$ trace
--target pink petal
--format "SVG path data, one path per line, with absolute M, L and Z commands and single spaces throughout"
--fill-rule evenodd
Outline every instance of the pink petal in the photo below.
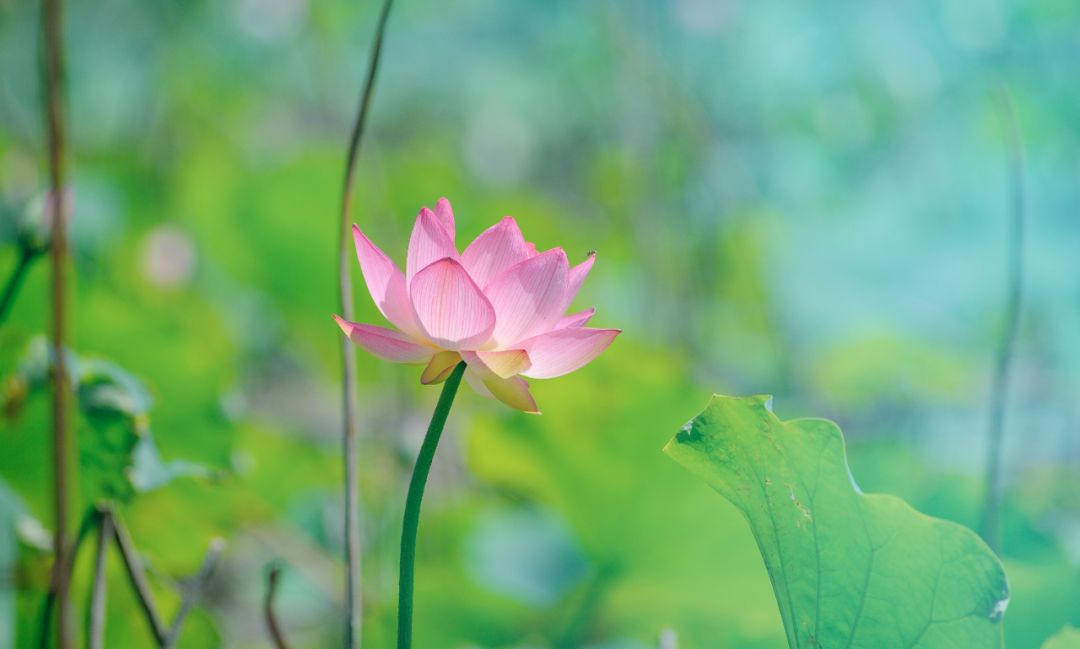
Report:
M 462 253 L 461 261 L 470 275 L 479 286 L 486 287 L 490 281 L 514 265 L 530 257 L 529 249 L 513 217 L 505 217 L 500 222 L 481 233 Z
M 407 287 L 411 286 L 413 278 L 422 270 L 433 263 L 444 258 L 458 259 L 458 255 L 453 240 L 435 213 L 425 207 L 418 214 L 409 242 L 406 265 L 406 275 Z
M 350 322 L 334 314 L 334 319 L 345 334 L 356 344 L 377 357 L 388 361 L 400 363 L 417 363 L 425 361 L 437 350 L 417 343 L 405 335 L 397 331 L 372 325 Z
M 421 384 L 427 385 L 440 383 L 446 380 L 452 372 L 454 368 L 462 359 L 460 353 L 449 351 L 442 351 L 433 355 L 423 372 L 420 380 Z
M 444 198 L 439 199 L 434 210 L 436 216 L 448 234 L 451 241 L 453 242 L 455 238 L 455 221 L 451 205 L 448 199 Z
M 510 378 L 528 369 L 531 365 L 527 352 L 521 349 L 493 351 L 463 351 L 461 355 L 471 367 L 485 368 L 500 378 Z
M 498 346 L 507 347 L 518 341 L 551 330 L 564 312 L 564 299 L 566 294 L 568 265 L 565 253 L 562 249 L 556 248 L 525 260 L 510 268 L 491 282 L 484 291 L 495 310 L 496 324 L 492 335 Z
M 533 378 L 552 378 L 572 372 L 590 362 L 608 347 L 621 330 L 615 329 L 596 329 L 580 327 L 555 330 L 535 337 L 520 344 L 529 354 L 532 366 L 522 374 Z
M 564 310 L 570 307 L 593 266 L 595 261 L 595 253 L 591 253 L 587 256 L 586 260 L 570 269 L 568 276 L 568 284 L 565 299 L 565 305 Z
M 562 317 L 556 324 L 554 329 L 564 329 L 584 326 L 591 318 L 595 312 L 595 308 L 590 308 L 580 312 Z
M 420 326 L 429 339 L 439 346 L 451 350 L 476 347 L 489 339 L 495 325 L 495 313 L 491 304 L 458 261 L 447 258 L 432 263 L 422 270 L 411 280 L 410 289 L 413 308 Z
M 353 225 L 353 233 L 356 252 L 367 288 L 380 312 L 393 324 L 406 333 L 414 337 L 419 337 L 420 332 L 413 315 L 411 305 L 405 286 L 404 275 L 387 255 L 366 237 L 357 225 Z

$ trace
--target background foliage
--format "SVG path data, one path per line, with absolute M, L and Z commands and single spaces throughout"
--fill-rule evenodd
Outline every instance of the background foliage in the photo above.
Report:
M 776 393 L 780 416 L 827 415 L 848 431 L 850 465 L 863 489 L 897 494 L 922 511 L 972 526 L 978 522 L 991 355 L 1002 318 L 1007 202 L 1005 145 L 993 90 L 1003 80 L 1015 96 L 1028 159 L 1028 228 L 1025 305 L 1008 408 L 1003 553 L 1012 592 L 1004 628 L 1010 647 L 1033 647 L 1067 624 L 1080 625 L 1080 418 L 1074 398 L 1080 388 L 1080 246 L 1076 61 L 1080 7 L 1069 0 L 825 3 L 694 0 L 515 3 L 398 1 L 359 174 L 356 219 L 400 261 L 415 210 L 445 194 L 453 200 L 463 241 L 509 211 L 540 246 L 564 245 L 573 260 L 596 248 L 600 259 L 579 301 L 599 308 L 598 322 L 627 332 L 586 371 L 535 388 L 545 416 L 531 419 L 469 394 L 458 401 L 429 492 L 420 544 L 416 637 L 424 648 L 574 647 L 634 649 L 653 646 L 661 629 L 676 629 L 682 647 L 773 647 L 784 641 L 782 624 L 752 537 L 736 510 L 662 454 L 659 448 L 713 393 Z M 345 143 L 377 7 L 372 3 L 260 0 L 196 1 L 72 0 L 67 17 L 74 186 L 74 351 L 144 384 L 159 456 L 195 473 L 125 499 L 123 511 L 168 607 L 179 601 L 169 581 L 195 572 L 212 535 L 231 543 L 205 605 L 191 618 L 182 646 L 265 647 L 259 608 L 268 560 L 288 563 L 279 606 L 294 647 L 323 647 L 339 640 L 341 599 L 337 374 L 334 276 L 335 216 Z M 387 646 L 392 629 L 397 532 L 407 473 L 436 394 L 417 385 L 417 372 L 361 358 L 368 645 Z M 47 577 L 47 400 L 29 390 L 0 430 L 0 647 L 26 646 Z M 16 225 L 33 213 L 44 183 L 38 110 L 36 5 L 28 0 L 0 0 L 0 276 L 15 264 Z M 20 399 L 19 366 L 48 322 L 45 265 L 38 263 L 0 331 L 4 400 Z M 89 414 L 81 419 L 86 499 L 132 440 Z M 109 647 L 143 647 L 148 636 L 113 564 Z M 362 319 L 378 322 L 373 304 L 358 290 Z

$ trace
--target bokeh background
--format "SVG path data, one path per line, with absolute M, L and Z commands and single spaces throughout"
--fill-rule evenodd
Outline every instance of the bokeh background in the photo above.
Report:
M 685 648 L 781 646 L 782 625 L 749 529 L 731 506 L 660 453 L 661 446 L 716 393 L 773 393 L 778 415 L 832 417 L 847 433 L 852 473 L 864 490 L 896 493 L 929 514 L 979 525 L 993 358 L 1006 313 L 1010 154 L 999 97 L 1003 83 L 1013 95 L 1026 154 L 1026 230 L 1022 317 L 1007 402 L 1002 552 L 1013 592 L 1005 623 L 1009 647 L 1034 647 L 1065 623 L 1080 624 L 1080 133 L 1080 5 L 1071 0 L 979 0 L 791 3 L 771 0 L 614 0 L 527 2 L 397 0 L 359 169 L 354 219 L 400 263 L 416 210 L 444 195 L 453 201 L 462 243 L 508 213 L 540 247 L 564 246 L 574 261 L 595 248 L 599 260 L 578 302 L 598 307 L 597 323 L 626 331 L 597 362 L 569 377 L 535 384 L 543 417 L 528 417 L 464 390 L 454 409 L 425 503 L 418 570 L 417 643 L 425 649 L 646 649 L 672 628 Z M 338 331 L 334 324 L 336 224 L 345 147 L 378 8 L 375 2 L 292 0 L 71 0 L 66 16 L 73 187 L 73 350 L 93 377 L 80 421 L 81 499 L 115 498 L 147 562 L 167 617 L 178 606 L 177 583 L 195 572 L 212 536 L 229 542 L 222 564 L 184 634 L 181 647 L 268 647 L 260 610 L 268 562 L 286 566 L 278 608 L 294 648 L 340 644 L 343 591 Z M 30 647 L 47 579 L 49 508 L 48 395 L 40 385 L 47 310 L 47 263 L 34 264 L 0 335 L 5 414 L 0 436 L 0 647 Z M 386 365 L 360 354 L 366 647 L 389 647 L 393 637 L 397 545 L 405 482 L 438 390 L 419 386 L 417 368 Z M 1 0 L 0 5 L 0 278 L 17 263 L 16 236 L 40 219 L 44 150 L 39 112 L 37 3 Z M 109 647 L 147 647 L 151 641 L 114 555 L 110 560 Z M 79 562 L 75 601 L 85 602 L 91 552 Z M 359 319 L 381 321 L 358 280 Z M 134 416 L 142 435 L 132 451 L 129 421 L 114 412 Z

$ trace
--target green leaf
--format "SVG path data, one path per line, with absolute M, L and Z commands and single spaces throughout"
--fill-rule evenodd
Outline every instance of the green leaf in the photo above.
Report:
M 835 423 L 820 419 L 779 420 L 771 411 L 769 397 L 736 398 L 715 396 L 704 411 L 686 425 L 664 449 L 667 453 L 738 507 L 750 524 L 771 579 L 790 647 L 810 648 L 951 647 L 979 648 L 1003 646 L 1001 620 L 1008 602 L 1008 587 L 1001 563 L 976 534 L 963 526 L 923 515 L 894 496 L 862 493 L 854 482 L 847 464 L 843 438 Z
M 140 437 L 130 419 L 117 416 L 97 416 L 80 419 L 78 428 L 80 496 L 89 504 L 104 499 L 125 502 L 134 497 L 134 489 L 127 475 L 133 462 L 132 454 Z
M 1050 638 L 1042 645 L 1042 649 L 1080 649 L 1080 630 L 1070 626 L 1066 626 Z

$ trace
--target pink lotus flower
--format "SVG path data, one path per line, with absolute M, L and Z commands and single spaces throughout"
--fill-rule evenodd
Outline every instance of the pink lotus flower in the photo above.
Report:
M 531 413 L 539 413 L 526 381 L 519 376 L 541 379 L 561 376 L 588 364 L 610 344 L 621 330 L 585 328 L 595 309 L 564 315 L 594 264 L 593 256 L 571 268 L 561 247 L 538 253 L 534 245 L 525 241 L 514 218 L 506 217 L 482 233 L 460 255 L 455 244 L 455 223 L 449 200 L 440 198 L 434 210 L 421 209 L 410 238 L 404 273 L 354 225 L 354 238 L 362 273 L 378 309 L 398 330 L 352 322 L 333 316 L 352 341 L 377 357 L 393 362 L 425 364 L 420 383 L 433 385 L 446 379 L 460 360 L 467 361 L 466 381 L 480 394 L 492 396 L 517 409 Z

